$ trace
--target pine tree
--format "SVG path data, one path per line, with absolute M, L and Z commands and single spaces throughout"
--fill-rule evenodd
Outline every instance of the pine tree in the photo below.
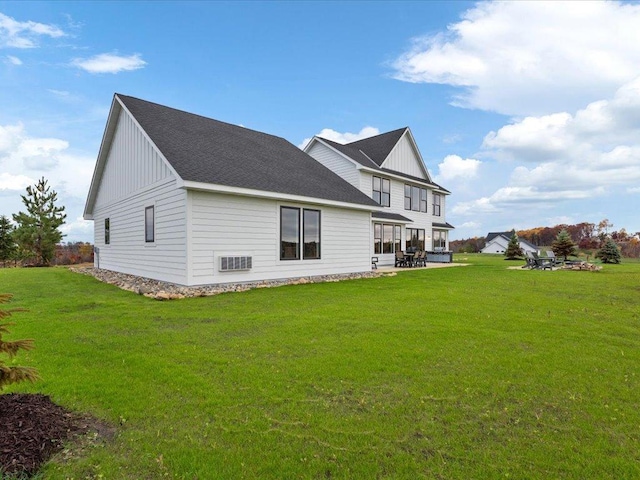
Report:
M 39 377 L 35 368 L 18 366 L 8 365 L 0 358 L 0 390 L 9 385 L 25 381 L 35 382 Z M 19 350 L 31 350 L 33 347 L 33 339 L 18 340 L 9 342 L 2 339 L 2 333 L 10 333 L 7 327 L 13 324 L 0 324 L 0 354 L 8 355 L 9 359 L 13 358 Z M 0 320 L 11 316 L 12 312 L 20 311 L 23 309 L 16 309 L 10 310 L 0 309 Z M 0 304 L 10 301 L 12 294 L 0 294 Z
M 0 218 L 0 260 L 4 266 L 7 260 L 14 258 L 16 251 L 15 241 L 13 237 L 14 228 L 8 217 L 2 215 Z
M 621 256 L 620 251 L 618 247 L 614 241 L 610 238 L 608 238 L 600 249 L 596 254 L 596 258 L 598 258 L 604 263 L 614 263 L 618 264 L 621 260 Z
M 48 265 L 55 255 L 55 245 L 62 240 L 63 236 L 59 229 L 66 219 L 65 208 L 56 206 L 57 192 L 51 191 L 44 177 L 35 185 L 26 187 L 27 195 L 22 195 L 22 200 L 27 209 L 27 213 L 21 212 L 13 215 L 13 219 L 18 225 L 14 233 L 14 238 L 24 255 L 35 257 L 37 265 Z
M 576 248 L 576 244 L 574 243 L 566 229 L 562 229 L 557 235 L 551 246 L 552 250 L 557 257 L 564 257 L 564 261 L 567 261 L 567 257 L 575 255 L 577 250 Z
M 524 254 L 519 243 L 519 239 L 515 231 L 511 237 L 505 252 L 505 256 L 507 260 L 523 258 Z

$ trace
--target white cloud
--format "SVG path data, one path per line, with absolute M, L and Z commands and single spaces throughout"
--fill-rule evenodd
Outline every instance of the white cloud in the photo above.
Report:
M 475 159 L 463 159 L 457 155 L 449 155 L 444 158 L 443 162 L 438 165 L 439 171 L 436 177 L 436 182 L 442 182 L 455 179 L 470 179 L 476 176 L 479 168 L 482 162 Z
M 0 173 L 0 191 L 4 190 L 21 191 L 25 190 L 27 186 L 34 184 L 35 182 L 33 179 L 24 175 L 13 175 L 9 173 Z
M 18 66 L 22 65 L 23 63 L 21 59 L 15 56 L 11 55 L 7 55 L 5 58 L 5 62 L 11 65 Z
M 38 37 L 45 36 L 52 38 L 58 38 L 66 35 L 64 31 L 53 25 L 49 25 L 32 21 L 20 22 L 11 17 L 0 13 L 0 48 L 4 47 L 19 48 L 34 48 L 38 46 Z
M 640 75 L 640 27 L 640 4 L 589 1 L 581 2 L 558 1 L 554 2 L 482 2 L 464 13 L 461 21 L 448 26 L 447 32 L 414 39 L 412 48 L 394 61 L 395 78 L 408 82 L 445 84 L 460 87 L 463 91 L 455 100 L 455 105 L 515 115 L 541 115 L 561 111 L 572 111 L 591 101 L 609 97 L 616 88 Z
M 329 128 L 322 129 L 320 133 L 315 135 L 342 144 L 350 143 L 355 141 L 374 136 L 379 135 L 380 133 L 379 129 L 371 126 L 365 126 L 357 133 L 353 133 L 349 132 L 341 133 Z M 312 137 L 307 137 L 297 146 L 301 149 L 304 149 L 309 142 L 311 141 Z
M 74 219 L 76 220 L 71 221 L 67 218 L 66 222 L 60 227 L 60 231 L 67 237 L 71 237 L 76 238 L 81 237 L 90 238 L 92 243 L 94 223 L 93 225 L 93 221 L 86 221 L 81 216 Z
M 140 53 L 127 56 L 106 53 L 87 58 L 77 58 L 72 61 L 71 65 L 93 74 L 104 73 L 111 73 L 115 74 L 124 71 L 133 71 L 144 67 L 148 63 L 142 60 Z

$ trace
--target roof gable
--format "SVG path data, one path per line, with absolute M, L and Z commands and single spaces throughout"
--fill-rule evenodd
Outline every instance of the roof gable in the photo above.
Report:
M 371 199 L 333 172 L 283 138 L 275 136 L 128 96 L 116 94 L 113 101 L 129 112 L 174 171 L 183 181 L 300 196 L 353 204 L 372 206 L 376 205 Z M 108 136 L 105 130 L 105 138 L 108 144 Z
M 370 137 L 347 144 L 348 146 L 359 150 L 363 152 L 380 168 L 400 139 L 408 129 L 408 126 L 400 129 Z

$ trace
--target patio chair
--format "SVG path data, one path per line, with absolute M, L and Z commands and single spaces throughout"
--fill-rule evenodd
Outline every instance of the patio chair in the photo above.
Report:
M 394 267 L 403 267 L 407 266 L 407 258 L 404 253 L 404 252 L 400 251 L 396 251 L 395 256 L 395 260 Z
M 418 253 L 417 252 L 414 258 L 414 261 L 417 266 L 426 266 L 426 257 L 427 253 L 426 251 L 422 251 Z
M 533 253 L 529 251 L 525 251 L 525 258 L 526 264 L 521 268 L 526 268 L 531 269 L 536 268 L 536 258 L 535 258 Z
M 547 257 L 552 261 L 553 266 L 558 266 L 563 264 L 563 262 L 560 258 L 556 257 L 555 253 L 551 250 L 547 250 L 546 253 Z

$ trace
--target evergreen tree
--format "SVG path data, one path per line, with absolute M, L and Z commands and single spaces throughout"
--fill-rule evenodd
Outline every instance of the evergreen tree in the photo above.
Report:
M 576 244 L 574 243 L 566 229 L 562 229 L 557 235 L 551 246 L 552 250 L 557 257 L 564 257 L 564 261 L 566 261 L 568 256 L 575 255 L 577 250 L 576 248 Z
M 0 358 L 0 390 L 9 385 L 25 381 L 35 382 L 38 378 L 37 371 L 33 368 L 20 366 L 8 365 Z M 10 342 L 2 340 L 2 333 L 9 333 L 7 327 L 12 324 L 0 324 L 0 354 L 8 355 L 9 359 L 13 358 L 19 350 L 29 350 L 33 348 L 33 340 L 29 339 L 12 341 Z M 19 311 L 22 309 L 5 310 L 0 308 L 0 320 L 11 316 L 12 312 Z M 12 295 L 8 294 L 0 294 L 0 303 L 6 303 L 11 299 Z
M 14 228 L 10 221 L 6 216 L 2 215 L 0 218 L 0 260 L 4 266 L 7 260 L 14 258 L 16 251 L 16 247 L 13 235 Z
M 55 247 L 62 239 L 63 235 L 59 229 L 66 219 L 65 207 L 56 207 L 57 193 L 52 191 L 43 177 L 36 185 L 27 187 L 27 195 L 22 195 L 22 200 L 27 209 L 27 213 L 21 212 L 13 215 L 13 219 L 18 225 L 14 233 L 14 238 L 24 255 L 35 257 L 37 265 L 48 265 L 55 255 Z
M 519 239 L 515 231 L 511 237 L 505 252 L 505 256 L 507 260 L 522 258 L 524 255 L 519 243 Z
M 618 247 L 614 241 L 610 238 L 608 238 L 600 249 L 596 254 L 596 258 L 598 258 L 604 263 L 614 263 L 618 264 L 621 260 L 621 256 L 620 251 Z

